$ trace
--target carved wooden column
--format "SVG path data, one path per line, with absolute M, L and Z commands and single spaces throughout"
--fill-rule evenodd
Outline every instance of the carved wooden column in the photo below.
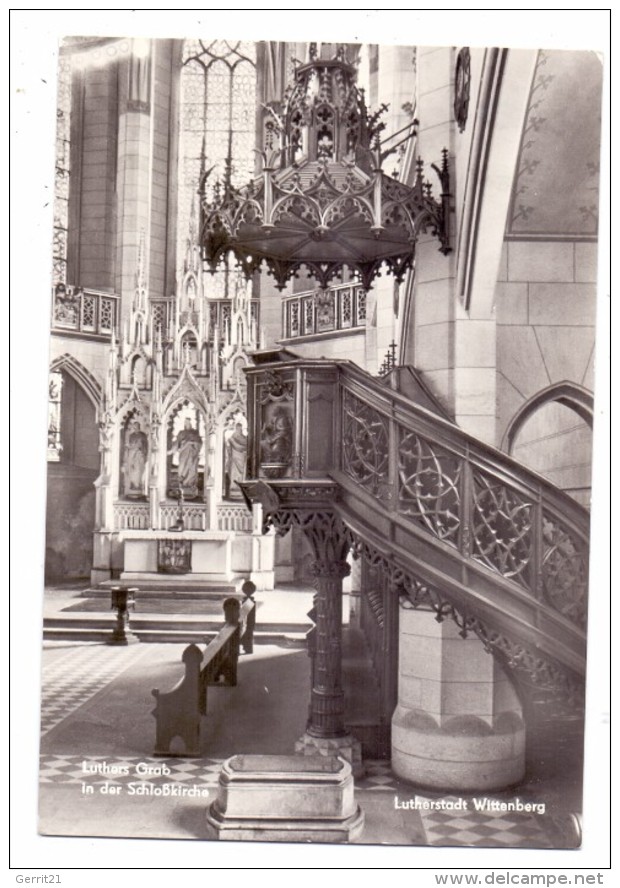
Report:
M 349 571 L 349 566 L 345 561 L 335 563 L 317 558 L 313 565 L 314 583 L 317 593 L 315 597 L 316 630 L 315 634 L 313 680 L 308 727 L 308 733 L 317 737 L 335 737 L 346 733 L 344 726 L 344 696 L 342 688 L 342 581 Z
M 296 745 L 296 752 L 307 755 L 340 755 L 349 760 L 356 774 L 362 773 L 361 744 L 347 732 L 344 720 L 345 710 L 342 683 L 342 581 L 350 570 L 346 557 L 350 542 L 349 534 L 341 521 L 329 511 L 295 513 L 295 523 L 300 525 L 311 545 L 314 557 L 312 568 L 316 592 L 313 613 L 316 625 L 312 633 L 312 683 L 308 723 L 306 732 Z

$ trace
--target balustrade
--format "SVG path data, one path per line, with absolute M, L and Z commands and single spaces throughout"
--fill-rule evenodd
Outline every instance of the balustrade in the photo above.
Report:
M 360 284 L 348 283 L 331 287 L 325 290 L 320 289 L 296 294 L 285 299 L 283 304 L 285 337 L 290 338 L 339 331 L 364 326 L 366 319 L 366 292 Z
M 94 290 L 68 286 L 59 283 L 52 291 L 52 330 L 58 332 L 72 332 L 102 337 L 109 339 L 118 327 L 119 298 L 117 295 Z
M 373 556 L 380 552 L 395 591 L 416 582 L 415 601 L 435 607 L 440 618 L 452 614 L 464 632 L 474 630 L 511 660 L 529 663 L 533 674 L 555 674 L 553 663 L 562 663 L 573 674 L 584 670 L 589 534 L 589 514 L 566 494 L 504 453 L 474 438 L 437 412 L 415 402 L 349 362 L 307 358 L 284 361 L 274 358 L 248 371 L 249 425 L 253 433 L 249 464 L 248 490 L 262 503 L 267 527 L 276 509 L 282 526 L 293 515 L 319 500 L 344 522 L 354 540 Z M 286 464 L 274 468 L 264 457 L 275 410 L 286 415 L 289 442 Z
M 218 530 L 225 531 L 248 532 L 252 531 L 252 516 L 246 506 L 225 504 L 221 504 L 217 506 L 217 512 Z
M 148 503 L 132 503 L 116 502 L 114 506 L 114 527 L 118 530 L 150 530 L 150 509 Z M 185 503 L 183 507 L 183 517 L 185 528 L 189 530 L 205 530 L 207 526 L 206 506 L 202 504 L 193 504 Z M 159 510 L 159 527 L 165 529 L 177 522 L 179 509 L 177 504 L 171 503 L 161 503 Z
M 145 530 L 150 528 L 150 515 L 148 503 L 116 503 L 114 506 L 114 525 L 117 530 Z
M 393 391 L 382 391 L 374 384 L 364 396 L 350 367 L 341 376 L 341 430 L 340 470 L 399 518 L 455 549 L 468 561 L 474 561 L 515 583 L 581 628 L 585 628 L 588 563 L 588 533 L 587 514 L 555 488 L 502 453 L 470 437 L 451 424 L 410 403 Z
M 207 521 L 206 508 L 205 504 L 195 504 L 183 502 L 183 519 L 185 530 L 205 530 L 207 526 Z M 175 524 L 179 517 L 179 508 L 178 504 L 166 503 L 160 503 L 160 527 L 165 529 Z

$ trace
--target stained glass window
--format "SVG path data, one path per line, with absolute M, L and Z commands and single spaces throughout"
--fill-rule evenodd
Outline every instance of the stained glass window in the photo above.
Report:
M 53 270 L 53 284 L 66 283 L 68 214 L 70 163 L 70 120 L 71 98 L 71 57 L 61 55 L 59 59 L 56 141 L 55 189 L 54 202 Z
M 207 41 L 191 39 L 184 42 L 181 79 L 178 247 L 177 254 L 181 263 L 186 253 L 187 239 L 198 215 L 197 195 L 203 160 L 205 170 L 211 170 L 205 192 L 211 197 L 216 181 L 223 179 L 229 162 L 232 185 L 239 186 L 246 184 L 254 175 L 254 163 L 256 96 L 256 45 L 251 42 Z M 218 275 L 209 284 L 209 295 L 221 298 L 227 296 L 227 275 Z
M 48 461 L 58 462 L 61 457 L 62 448 L 61 439 L 61 400 L 63 379 L 61 372 L 55 371 L 50 373 L 49 379 L 48 420 Z

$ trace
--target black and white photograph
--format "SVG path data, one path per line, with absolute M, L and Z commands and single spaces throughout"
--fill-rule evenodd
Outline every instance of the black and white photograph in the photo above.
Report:
M 600 320 L 608 269 L 601 266 L 600 240 L 607 245 L 607 43 L 541 42 L 473 39 L 418 40 L 415 27 L 342 27 L 330 27 L 330 11 L 295 11 L 289 27 L 247 29 L 241 18 L 195 17 L 184 32 L 168 10 L 169 33 L 146 16 L 117 34 L 82 9 L 77 32 L 66 10 L 56 42 L 40 139 L 50 153 L 43 233 L 48 232 L 49 253 L 30 257 L 48 283 L 32 308 L 44 333 L 31 400 L 15 381 L 15 446 L 35 433 L 36 495 L 28 472 L 12 475 L 17 497 L 35 496 L 43 528 L 29 550 L 23 519 L 11 526 L 20 564 L 32 559 L 36 585 L 26 588 L 36 671 L 36 827 L 40 855 L 56 839 L 184 840 L 184 847 L 216 848 L 232 862 L 245 848 L 334 853 L 333 846 L 390 848 L 408 869 L 457 853 L 460 867 L 483 866 L 485 852 L 513 867 L 534 851 L 539 866 L 587 866 L 579 856 L 609 828 L 584 802 L 591 756 L 604 767 L 607 751 L 601 743 L 608 586 L 591 578 L 607 540 L 594 537 L 594 450 L 610 348 Z M 12 339 L 15 367 L 27 357 L 24 300 Z M 18 44 L 12 100 L 17 106 L 23 43 Z

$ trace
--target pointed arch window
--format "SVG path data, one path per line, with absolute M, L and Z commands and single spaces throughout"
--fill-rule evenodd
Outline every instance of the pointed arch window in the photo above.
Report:
M 70 155 L 71 100 L 72 90 L 72 63 L 71 56 L 61 54 L 59 58 L 56 133 L 56 151 L 54 197 L 53 244 L 53 284 L 67 284 L 67 260 L 69 201 Z
M 229 173 L 233 185 L 241 186 L 251 178 L 254 172 L 254 152 L 256 133 L 256 43 L 241 41 L 205 41 L 198 38 L 184 41 L 182 59 L 180 116 L 178 257 L 180 261 L 186 256 L 187 239 L 196 243 L 197 192 L 204 170 L 212 170 L 207 182 L 207 194 L 211 194 L 217 180 Z M 227 298 L 228 274 L 217 274 L 209 288 L 214 297 Z
M 60 461 L 62 449 L 61 436 L 61 411 L 63 378 L 59 371 L 52 371 L 49 375 L 48 410 L 48 444 L 47 457 L 49 462 L 56 462 Z

